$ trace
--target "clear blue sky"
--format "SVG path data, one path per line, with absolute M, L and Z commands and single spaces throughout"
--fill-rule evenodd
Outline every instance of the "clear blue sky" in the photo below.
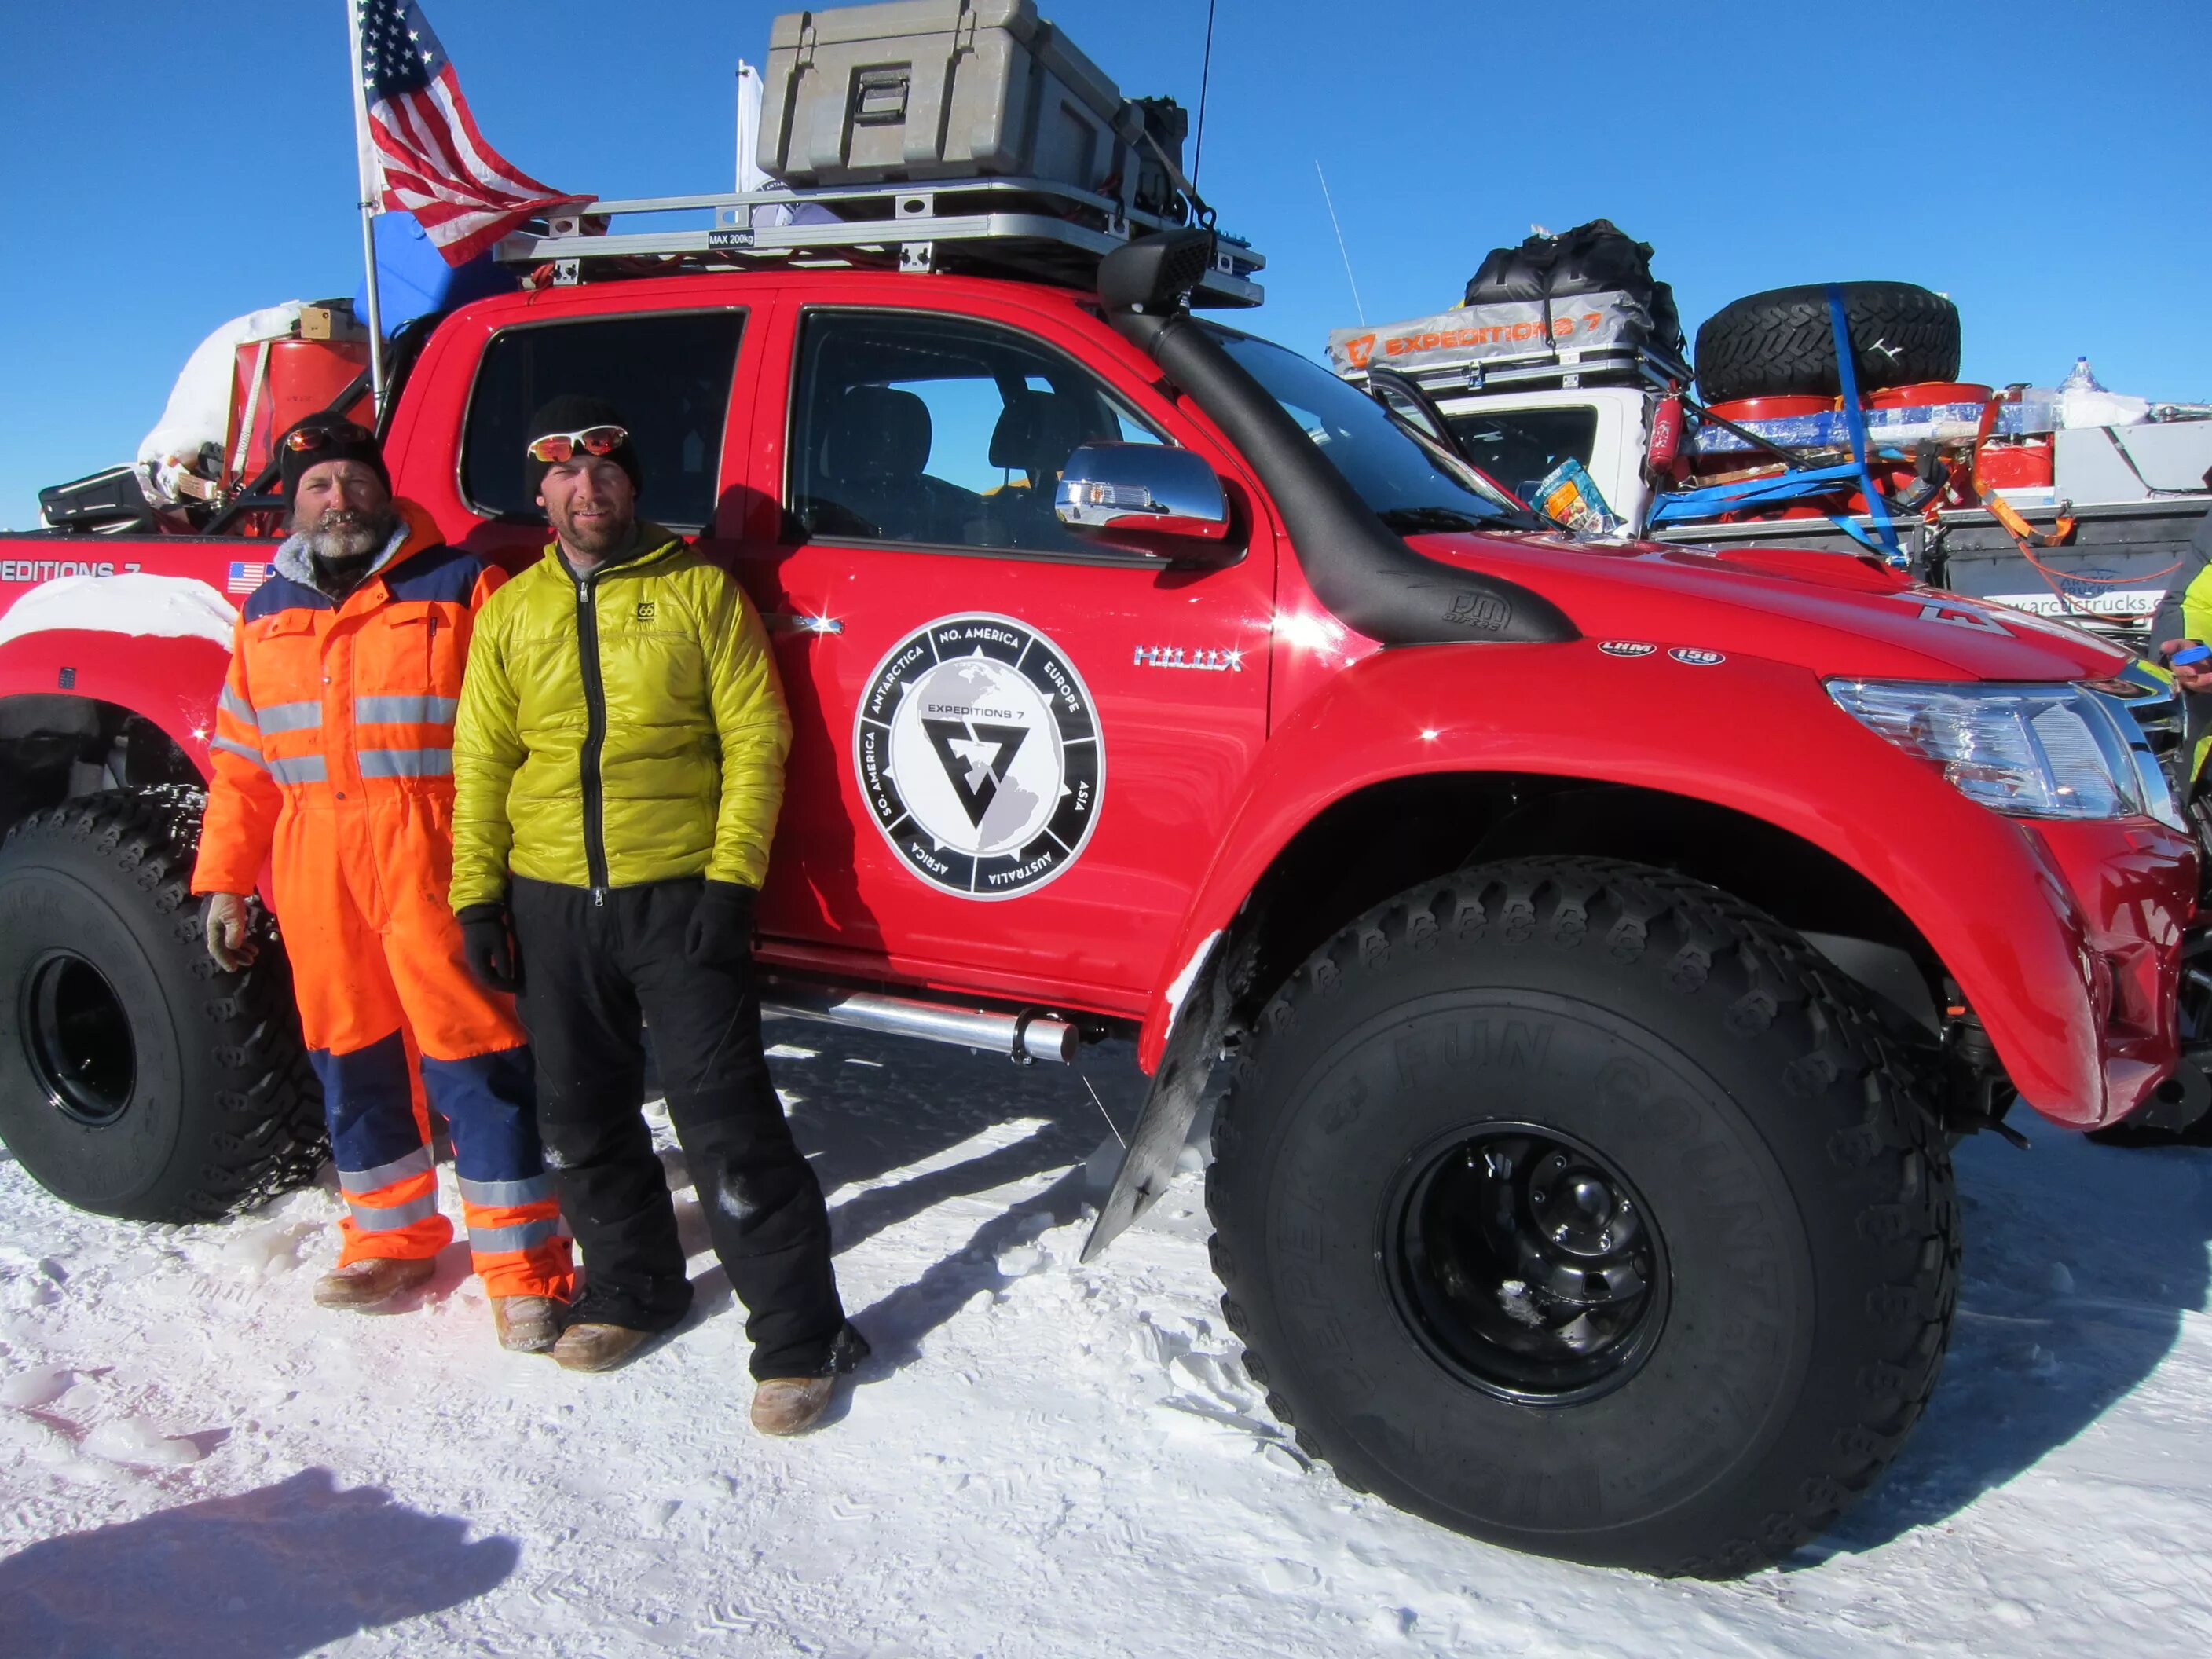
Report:
M 1912 280 L 1951 294 L 1963 309 L 1966 379 L 2051 384 L 2082 353 L 2115 391 L 2212 400 L 2212 3 L 2065 0 L 1877 8 L 1593 1 L 1549 12 L 1439 0 L 1220 0 L 1201 184 L 1223 220 L 1271 258 L 1258 330 L 1312 354 L 1354 310 L 1314 169 L 1325 166 L 1370 320 L 1443 309 L 1487 247 L 1603 215 L 1654 245 L 1690 328 L 1735 295 L 1784 283 L 1873 276 Z M 193 344 L 220 321 L 264 304 L 354 291 L 360 272 L 343 0 L 210 0 L 179 10 L 133 0 L 10 4 L 0 76 L 0 149 L 11 163 L 0 247 L 0 527 L 36 524 L 35 489 L 130 459 Z M 738 0 L 423 0 L 487 135 L 519 165 L 558 187 L 617 197 L 728 188 L 735 61 L 763 58 L 772 6 Z M 1205 0 L 1048 0 L 1042 9 L 1128 92 L 1198 100 Z

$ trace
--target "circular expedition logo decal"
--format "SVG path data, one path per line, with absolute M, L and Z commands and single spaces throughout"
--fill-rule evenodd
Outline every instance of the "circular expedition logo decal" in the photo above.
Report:
M 986 901 L 1013 897 L 1054 880 L 1076 861 L 1095 824 L 1103 789 L 1105 761 L 1094 702 L 1066 654 L 1042 634 L 1012 619 L 986 613 L 940 617 L 905 637 L 879 663 L 861 699 L 854 739 L 859 779 L 878 830 L 915 874 L 946 892 Z

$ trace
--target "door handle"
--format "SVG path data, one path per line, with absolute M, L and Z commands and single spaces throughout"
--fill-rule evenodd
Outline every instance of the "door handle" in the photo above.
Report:
M 836 635 L 843 633 L 843 623 L 827 617 L 793 612 L 763 613 L 763 621 L 771 632 L 807 635 Z

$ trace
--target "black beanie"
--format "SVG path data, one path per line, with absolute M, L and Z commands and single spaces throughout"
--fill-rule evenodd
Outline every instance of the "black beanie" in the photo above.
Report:
M 534 501 L 541 491 L 542 482 L 550 465 L 527 454 L 527 446 L 547 434 L 575 432 L 605 424 L 628 428 L 619 411 L 605 399 L 572 394 L 557 397 L 541 406 L 531 417 L 525 430 L 524 482 L 527 498 Z M 634 441 L 627 440 L 606 457 L 621 467 L 629 477 L 635 493 L 642 495 L 642 471 Z
M 377 441 L 371 432 L 356 423 L 319 414 L 301 420 L 277 438 L 276 447 L 283 493 L 288 499 L 295 495 L 299 479 L 313 466 L 322 462 L 348 460 L 359 462 L 372 469 L 390 495 L 392 484 Z M 321 428 L 324 439 L 314 447 L 295 448 L 288 441 L 293 434 Z

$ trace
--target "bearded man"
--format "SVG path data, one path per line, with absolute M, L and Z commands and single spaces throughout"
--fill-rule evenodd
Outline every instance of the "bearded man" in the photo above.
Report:
M 338 1267 L 319 1281 L 314 1298 L 325 1307 L 373 1310 L 428 1280 L 453 1229 L 438 1208 L 429 1110 L 447 1120 L 474 1267 L 485 1284 L 501 1345 L 528 1352 L 551 1347 L 574 1274 L 536 1129 L 531 1056 L 510 996 L 483 988 L 467 969 L 461 930 L 445 902 L 452 869 L 453 732 L 476 615 L 503 574 L 442 543 L 427 512 L 394 498 L 375 436 L 356 423 L 317 416 L 283 434 L 277 447 L 292 531 L 240 615 L 211 748 L 213 770 L 192 890 L 204 895 L 206 948 L 222 973 L 248 972 L 259 948 L 249 901 L 266 867 L 311 1060 L 323 1086 L 331 1144 L 346 1204 Z

